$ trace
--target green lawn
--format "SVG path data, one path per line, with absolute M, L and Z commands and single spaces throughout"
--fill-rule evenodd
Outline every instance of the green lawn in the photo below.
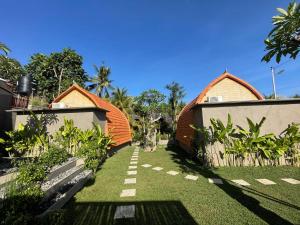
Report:
M 155 152 L 151 153 L 140 151 L 138 165 L 137 184 L 123 185 L 124 179 L 129 177 L 126 173 L 134 147 L 128 147 L 120 151 L 106 161 L 101 169 L 97 172 L 95 180 L 76 195 L 74 199 L 67 204 L 63 211 L 68 215 L 69 220 L 77 224 L 209 224 L 300 224 L 300 185 L 289 184 L 279 179 L 287 177 L 300 180 L 299 168 L 285 167 L 256 167 L 208 169 L 202 169 L 198 164 L 191 160 L 180 150 L 160 148 Z M 136 219 L 117 221 L 113 219 L 116 206 L 126 204 L 136 204 Z M 136 188 L 136 197 L 119 198 L 121 190 L 131 188 Z M 246 187 L 240 187 L 229 181 L 232 179 L 243 179 L 252 185 Z M 208 184 L 208 177 L 218 177 L 224 180 L 224 185 Z M 255 178 L 267 178 L 278 184 L 266 186 L 257 182 Z M 150 168 L 140 167 L 145 163 L 165 168 L 161 171 L 155 171 Z M 187 174 L 199 175 L 198 181 L 187 180 L 183 177 Z M 171 169 L 181 173 L 176 176 L 172 176 L 165 173 Z

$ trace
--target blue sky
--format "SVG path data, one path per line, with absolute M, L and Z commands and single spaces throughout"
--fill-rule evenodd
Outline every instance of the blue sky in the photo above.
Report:
M 84 58 L 84 67 L 88 74 L 94 74 L 93 64 L 100 65 L 103 60 L 112 70 L 111 77 L 114 81 L 112 85 L 127 88 L 131 95 L 137 95 L 144 90 L 151 88 L 155 88 L 165 93 L 164 86 L 174 80 L 178 82 L 185 87 L 187 94 L 184 101 L 189 101 L 196 97 L 207 84 L 222 73 L 227 68 L 229 72 L 247 81 L 264 94 L 271 94 L 272 88 L 270 66 L 277 66 L 274 62 L 266 64 L 260 61 L 264 53 L 264 47 L 263 40 L 272 28 L 271 17 L 276 14 L 276 7 L 286 7 L 289 1 L 279 0 L 253 0 L 249 1 L 233 0 L 220 0 L 216 1 L 198 0 L 115 0 L 96 1 L 88 0 L 83 1 L 75 0 L 50 0 L 23 1 L 15 0 L 5 1 L 1 0 L 0 27 L 0 41 L 6 43 L 12 50 L 10 56 L 19 60 L 22 64 L 26 64 L 32 54 L 40 52 L 46 54 L 67 47 L 74 49 Z M 285 69 L 284 74 L 277 77 L 277 87 L 279 95 L 291 95 L 300 92 L 300 55 L 296 61 L 283 58 L 278 70 Z

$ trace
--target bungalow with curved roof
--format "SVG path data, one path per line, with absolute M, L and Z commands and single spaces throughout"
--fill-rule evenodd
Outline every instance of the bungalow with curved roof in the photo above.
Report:
M 78 84 L 74 84 L 65 91 L 66 92 L 61 93 L 57 98 L 55 98 L 50 106 L 52 108 L 54 103 L 59 103 L 63 104 L 65 108 L 92 108 L 94 107 L 106 111 L 106 122 L 104 128 L 105 132 L 109 134 L 112 138 L 113 142 L 113 147 L 117 147 L 123 145 L 132 141 L 130 126 L 128 120 L 122 111 L 112 104 L 106 101 L 82 88 Z
M 193 142 L 195 135 L 194 130 L 189 126 L 192 124 L 196 124 L 196 121 L 199 120 L 192 109 L 196 106 L 206 103 L 217 102 L 243 101 L 260 100 L 264 99 L 262 95 L 253 87 L 245 81 L 227 72 L 225 72 L 211 82 L 197 97 L 184 107 L 179 116 L 178 122 L 177 124 L 176 139 L 179 143 L 181 147 L 190 152 L 194 151 L 193 150 Z

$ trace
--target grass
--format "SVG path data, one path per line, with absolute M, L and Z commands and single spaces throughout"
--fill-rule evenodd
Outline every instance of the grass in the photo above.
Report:
M 140 151 L 137 176 L 128 176 L 126 173 L 133 150 L 132 146 L 120 151 L 106 161 L 101 169 L 97 172 L 94 182 L 76 194 L 75 198 L 67 204 L 64 210 L 75 224 L 300 224 L 300 192 L 299 185 L 289 184 L 279 179 L 287 177 L 300 180 L 299 168 L 287 167 L 239 167 L 212 169 L 203 169 L 180 150 L 176 149 L 166 149 L 162 147 L 152 153 Z M 136 219 L 116 221 L 113 218 L 116 206 L 126 204 L 136 204 Z M 119 198 L 122 189 L 136 188 L 137 193 L 136 197 Z M 252 185 L 247 187 L 240 187 L 229 181 L 232 179 L 243 179 Z M 224 185 L 208 184 L 208 177 L 218 177 L 223 179 Z M 278 184 L 266 186 L 256 181 L 257 178 L 267 178 Z M 130 177 L 137 177 L 137 184 L 123 185 L 124 179 Z M 165 168 L 161 171 L 155 171 L 150 168 L 140 167 L 145 163 Z M 197 181 L 185 180 L 184 175 L 191 174 L 199 176 Z M 165 173 L 170 170 L 181 172 L 176 176 L 172 176 Z

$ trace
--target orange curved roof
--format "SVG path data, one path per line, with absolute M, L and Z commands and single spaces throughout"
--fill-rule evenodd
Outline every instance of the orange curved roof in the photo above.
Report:
M 54 99 L 53 102 L 54 103 L 58 102 L 72 91 L 75 90 L 79 91 L 79 92 L 85 96 L 94 103 L 96 107 L 106 110 L 107 127 L 109 135 L 111 135 L 114 143 L 113 146 L 118 146 L 125 143 L 130 142 L 132 139 L 130 126 L 128 120 L 122 111 L 112 104 L 106 101 L 82 88 L 78 85 L 74 84 L 64 92 Z
M 197 97 L 184 107 L 180 113 L 177 125 L 176 135 L 176 139 L 183 144 L 189 147 L 191 147 L 194 136 L 194 130 L 189 125 L 194 123 L 194 118 L 193 111 L 191 110 L 194 106 L 202 103 L 203 99 L 211 88 L 212 88 L 221 81 L 227 78 L 237 82 L 238 83 L 246 88 L 250 91 L 256 96 L 258 100 L 263 100 L 264 98 L 255 88 L 245 81 L 227 72 L 225 72 L 211 82 Z

